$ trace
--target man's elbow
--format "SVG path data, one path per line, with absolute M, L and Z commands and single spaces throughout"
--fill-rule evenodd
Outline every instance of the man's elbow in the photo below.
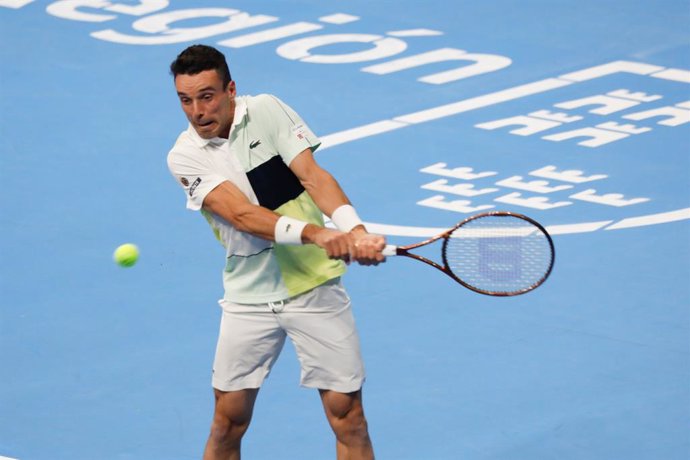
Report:
M 242 232 L 251 232 L 251 225 L 253 218 L 251 211 L 248 209 L 241 209 L 233 211 L 229 217 L 230 223 L 238 230 Z
M 216 215 L 226 221 L 238 230 L 245 232 L 249 231 L 250 225 L 252 218 L 252 211 L 251 206 L 229 206 L 225 201 L 214 196 L 209 195 L 204 201 L 203 208 L 207 211 Z

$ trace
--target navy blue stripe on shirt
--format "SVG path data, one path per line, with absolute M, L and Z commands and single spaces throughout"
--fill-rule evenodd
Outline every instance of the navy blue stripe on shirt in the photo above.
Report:
M 261 206 L 274 210 L 278 208 L 287 202 L 296 198 L 305 190 L 296 175 L 292 172 L 279 155 L 276 155 L 266 162 L 247 172 L 247 176 Z

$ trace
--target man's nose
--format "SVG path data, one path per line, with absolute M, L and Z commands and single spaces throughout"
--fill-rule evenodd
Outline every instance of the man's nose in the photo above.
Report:
M 204 113 L 203 106 L 199 101 L 195 101 L 194 100 L 192 110 L 193 108 L 192 114 L 195 119 L 199 119 L 203 118 Z

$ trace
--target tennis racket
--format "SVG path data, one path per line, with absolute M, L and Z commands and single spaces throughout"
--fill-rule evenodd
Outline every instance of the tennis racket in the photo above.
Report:
M 526 216 L 511 212 L 496 211 L 479 214 L 465 219 L 452 228 L 434 237 L 416 244 L 404 246 L 387 245 L 382 253 L 387 256 L 405 256 L 421 261 L 438 269 L 468 289 L 483 294 L 494 296 L 512 296 L 526 293 L 536 288 L 545 282 L 552 270 L 555 254 L 554 247 L 551 237 L 541 224 Z M 442 265 L 410 251 L 430 244 L 442 239 Z

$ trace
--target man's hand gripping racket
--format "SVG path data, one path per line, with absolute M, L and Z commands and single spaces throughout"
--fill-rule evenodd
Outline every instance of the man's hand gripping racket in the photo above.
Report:
M 445 232 L 420 243 L 404 246 L 387 245 L 383 251 L 384 256 L 405 256 L 421 261 L 438 269 L 465 287 L 479 293 L 494 296 L 513 296 L 528 292 L 543 284 L 550 274 L 554 263 L 555 252 L 551 237 L 539 223 L 521 214 L 495 211 L 476 215 L 464 220 Z M 442 239 L 442 265 L 409 251 L 432 243 Z

